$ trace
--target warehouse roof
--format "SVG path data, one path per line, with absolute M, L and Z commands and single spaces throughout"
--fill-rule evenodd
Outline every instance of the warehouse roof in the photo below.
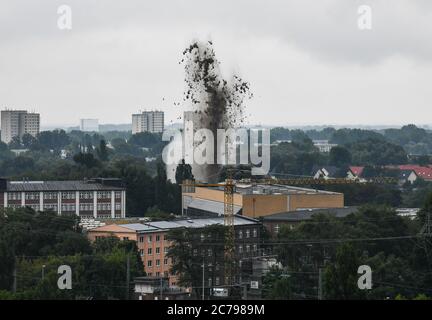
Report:
M 235 188 L 235 192 L 244 195 L 253 195 L 278 194 L 284 194 L 288 195 L 297 194 L 339 194 L 336 192 L 328 191 L 309 188 L 297 187 L 295 186 L 276 184 L 269 185 L 265 184 L 256 184 L 236 183 Z M 223 191 L 225 187 L 221 186 L 219 187 L 207 187 L 209 188 Z
M 195 198 L 188 204 L 188 208 L 190 208 L 216 213 L 219 215 L 223 215 L 224 213 L 224 203 L 222 202 L 215 201 L 202 199 L 198 198 Z M 241 206 L 234 205 L 234 214 L 238 214 L 242 208 Z
M 335 217 L 340 218 L 347 216 L 352 213 L 356 212 L 358 208 L 356 207 L 345 207 L 341 208 L 324 208 L 308 209 L 286 212 L 278 213 L 270 215 L 265 216 L 262 218 L 264 222 L 278 221 L 295 222 L 312 219 L 313 215 L 322 214 L 331 215 Z

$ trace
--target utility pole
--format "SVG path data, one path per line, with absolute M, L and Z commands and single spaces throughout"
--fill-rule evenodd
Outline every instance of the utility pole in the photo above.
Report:
M 130 275 L 130 256 L 128 252 L 127 256 L 126 267 L 126 300 L 129 300 L 129 293 Z
M 161 275 L 160 280 L 160 300 L 164 299 L 163 298 L 163 293 L 162 295 L 163 288 L 162 281 L 163 279 Z
M 426 223 L 424 233 L 428 236 L 430 236 L 432 231 L 432 227 L 431 214 L 430 212 L 427 212 Z
M 16 293 L 17 289 L 17 258 L 18 257 L 14 256 L 14 262 L 13 277 L 13 281 L 12 292 L 15 293 Z
M 318 287 L 318 300 L 322 300 L 323 298 L 322 281 L 322 268 L 319 268 L 319 277 L 318 282 L 319 280 Z
M 205 290 L 204 292 L 205 288 L 205 270 L 204 257 L 203 255 L 202 271 L 202 300 L 205 300 Z
M 432 227 L 431 212 L 429 211 L 426 212 L 425 222 L 420 231 L 419 234 L 425 236 L 431 236 L 432 234 Z
M 247 282 L 245 282 L 243 286 L 243 300 L 247 300 Z

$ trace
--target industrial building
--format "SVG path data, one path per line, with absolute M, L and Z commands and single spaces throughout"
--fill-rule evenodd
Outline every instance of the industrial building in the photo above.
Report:
M 344 195 L 341 193 L 284 185 L 271 185 L 259 184 L 255 185 L 251 184 L 236 183 L 234 197 L 233 196 L 234 213 L 252 218 L 257 218 L 277 213 L 293 211 L 301 209 L 328 208 L 344 208 Z M 194 192 L 182 192 L 182 200 L 183 214 L 190 216 L 204 215 L 208 214 L 212 215 L 223 215 L 224 211 L 224 186 L 218 187 L 196 187 Z
M 24 134 L 29 134 L 35 137 L 39 133 L 40 127 L 40 115 L 37 113 L 29 113 L 25 110 L 1 110 L 1 141 L 5 143 L 10 143 L 14 137 L 18 137 L 22 138 Z
M 111 218 L 125 218 L 126 190 L 120 179 L 97 178 L 83 181 L 30 181 L 26 180 L 18 181 L 10 181 L 6 179 L 0 179 L 0 208 L 12 208 L 29 207 L 37 211 L 53 211 L 61 215 L 76 215 L 85 219 L 94 218 L 108 219 Z

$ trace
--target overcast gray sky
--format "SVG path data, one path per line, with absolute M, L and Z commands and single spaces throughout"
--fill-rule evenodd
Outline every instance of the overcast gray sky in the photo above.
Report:
M 260 0 L 177 0 L 167 1 L 133 0 L 39 0 L 0 0 L 0 107 L 33 109 L 41 113 L 42 125 L 78 125 L 79 118 L 98 117 L 102 123 L 131 123 L 131 114 L 141 109 L 163 109 L 168 123 L 177 119 L 186 106 L 174 106 L 172 102 L 181 101 L 184 87 L 182 66 L 178 64 L 184 48 L 194 39 L 212 40 L 224 73 L 228 76 L 234 71 L 250 82 L 254 98 L 247 103 L 248 122 L 252 124 L 379 124 L 432 123 L 432 0 Z M 72 31 L 59 30 L 57 26 L 57 7 L 67 3 L 72 9 Z M 372 30 L 358 30 L 358 5 L 369 5 L 372 9 Z

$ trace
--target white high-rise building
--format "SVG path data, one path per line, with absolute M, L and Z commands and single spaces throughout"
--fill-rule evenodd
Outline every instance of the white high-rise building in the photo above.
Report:
M 164 111 L 145 111 L 139 114 L 132 114 L 132 134 L 140 133 L 141 132 L 162 133 L 164 129 Z
M 29 113 L 25 110 L 1 110 L 1 141 L 5 143 L 9 143 L 16 136 L 22 137 L 25 133 L 35 136 L 39 133 L 40 127 L 40 115 L 37 113 Z
M 99 128 L 98 119 L 81 119 L 80 122 L 80 129 L 81 131 L 92 132 L 98 132 L 99 130 Z

